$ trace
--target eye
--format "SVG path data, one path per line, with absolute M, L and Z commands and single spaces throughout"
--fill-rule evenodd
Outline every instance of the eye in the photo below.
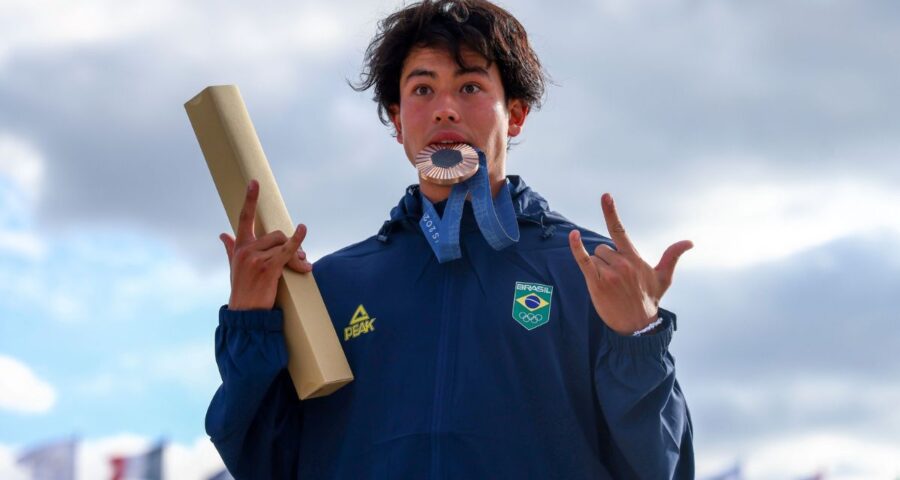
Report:
M 420 86 L 416 86 L 413 90 L 413 94 L 418 96 L 427 95 L 431 91 L 430 87 L 423 85 L 418 85 Z
M 477 93 L 481 91 L 481 87 L 478 85 L 473 83 L 469 83 L 469 84 L 464 85 L 461 90 L 465 93 L 468 94 L 473 94 Z

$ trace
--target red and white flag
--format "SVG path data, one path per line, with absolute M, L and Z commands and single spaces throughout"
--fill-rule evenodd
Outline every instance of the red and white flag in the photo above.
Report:
M 110 462 L 113 469 L 112 480 L 163 480 L 163 459 L 164 443 L 161 442 L 150 450 L 142 454 L 131 456 L 123 456 L 111 457 Z

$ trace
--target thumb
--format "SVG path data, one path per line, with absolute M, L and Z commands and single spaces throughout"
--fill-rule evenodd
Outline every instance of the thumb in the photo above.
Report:
M 693 243 L 688 240 L 683 240 L 673 244 L 666 249 L 662 256 L 660 261 L 654 269 L 659 273 L 662 283 L 667 287 L 671 284 L 677 262 L 683 253 L 693 248 Z
M 231 264 L 234 250 L 235 240 L 231 236 L 226 233 L 222 233 L 219 237 L 223 243 L 225 247 L 229 262 L 229 266 Z
M 300 273 L 308 273 L 312 271 L 312 265 L 306 258 L 305 253 L 301 250 L 291 257 L 287 264 L 288 267 L 293 270 Z
M 312 264 L 308 261 L 305 253 L 300 247 L 307 234 L 307 227 L 303 224 L 299 224 L 294 233 L 284 246 L 286 254 L 288 255 L 287 266 L 292 269 L 300 273 L 309 273 L 312 269 Z

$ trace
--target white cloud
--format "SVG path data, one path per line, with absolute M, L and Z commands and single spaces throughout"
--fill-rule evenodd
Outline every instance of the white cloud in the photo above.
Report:
M 0 131 L 0 177 L 7 177 L 14 183 L 23 194 L 32 199 L 39 196 L 44 176 L 45 164 L 43 157 L 36 147 L 24 139 L 6 132 Z
M 818 472 L 823 474 L 830 480 L 893 480 L 900 474 L 900 445 L 866 439 L 834 432 L 823 431 L 804 434 L 799 436 L 768 439 L 754 447 L 743 465 L 746 479 L 757 479 L 776 480 L 781 478 L 792 479 Z
M 42 257 L 46 254 L 46 245 L 40 237 L 28 232 L 20 232 L 0 231 L 0 252 L 4 251 L 13 253 L 14 255 L 34 259 Z
M 673 217 L 668 223 L 678 226 L 662 229 L 649 245 L 659 253 L 674 240 L 685 238 L 692 239 L 697 247 L 686 255 L 692 268 L 736 268 L 784 258 L 846 236 L 889 231 L 900 234 L 900 193 L 872 181 L 833 178 L 817 180 L 750 180 L 742 182 L 710 182 L 713 186 L 688 196 L 667 200 Z
M 0 48 L 0 61 L 4 53 L 14 49 L 32 49 L 65 46 L 113 40 L 128 35 L 136 35 L 156 26 L 166 25 L 161 21 L 174 12 L 175 1 L 143 1 L 124 3 L 108 0 L 99 0 L 75 2 L 66 2 L 55 0 L 6 0 L 0 4 Z
M 900 387 L 895 384 L 843 377 L 826 377 L 796 374 L 795 378 L 774 378 L 771 374 L 763 380 L 751 380 L 731 381 L 719 379 L 693 385 L 690 393 L 691 399 L 699 405 L 729 409 L 735 417 L 764 420 L 775 412 L 792 417 L 841 419 L 845 411 L 866 412 L 878 419 L 884 430 L 900 429 L 900 416 L 894 407 L 900 403 Z
M 16 454 L 17 448 L 5 445 L 0 445 L 0 478 L 7 480 L 28 480 L 29 477 L 26 471 L 16 465 Z
M 41 194 L 45 170 L 45 162 L 37 148 L 27 141 L 10 133 L 0 131 L 0 206 L 0 253 L 7 252 L 34 260 L 38 259 L 46 253 L 46 243 L 32 232 L 28 228 L 35 205 Z
M 829 480 L 894 480 L 900 473 L 900 445 L 871 438 L 865 438 L 837 431 L 820 430 L 794 435 L 775 436 L 697 451 L 697 470 L 700 478 L 724 471 L 734 464 L 740 465 L 742 477 L 748 480 L 795 480 L 799 478 L 810 478 L 815 474 L 821 474 Z
M 882 378 L 863 379 L 837 376 L 791 375 L 786 370 L 780 377 L 770 374 L 758 380 L 714 380 L 693 385 L 688 392 L 695 419 L 695 445 L 700 477 L 721 471 L 738 462 L 746 478 L 772 480 L 805 478 L 819 471 L 829 479 L 895 479 L 900 472 L 900 444 L 893 432 L 900 431 L 900 417 L 895 408 L 900 401 L 900 387 Z M 732 432 L 725 436 L 709 431 L 715 430 Z
M 33 414 L 47 413 L 55 404 L 56 400 L 56 392 L 52 385 L 41 379 L 25 364 L 9 356 L 0 355 L 0 408 L 18 413 Z
M 261 92 L 281 92 L 296 87 L 308 73 L 297 67 L 299 58 L 333 60 L 335 53 L 361 43 L 374 31 L 374 9 L 379 6 L 370 2 L 324 3 L 320 2 L 260 3 L 249 9 L 243 3 L 157 1 L 139 0 L 125 4 L 111 0 L 88 0 L 71 3 L 52 0 L 6 0 L 0 4 L 0 71 L 14 57 L 34 57 L 85 48 L 107 49 L 112 45 L 133 45 L 122 49 L 122 55 L 157 57 L 151 62 L 163 69 L 191 70 L 200 67 L 211 84 L 239 80 L 246 88 L 256 84 Z M 154 89 L 159 90 L 167 75 L 154 76 Z M 94 76 L 88 65 L 81 73 Z M 138 105 L 143 99 L 133 98 L 128 101 Z

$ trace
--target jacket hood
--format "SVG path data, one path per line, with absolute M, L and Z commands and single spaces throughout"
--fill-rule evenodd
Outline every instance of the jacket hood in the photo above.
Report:
M 508 179 L 514 209 L 518 222 L 533 223 L 542 227 L 542 238 L 550 237 L 558 224 L 570 224 L 569 220 L 558 213 L 550 210 L 547 200 L 530 188 L 518 175 L 508 175 Z M 378 240 L 385 242 L 393 230 L 405 224 L 418 229 L 418 222 L 422 214 L 421 195 L 419 185 L 414 184 L 407 187 L 405 194 L 397 205 L 390 211 L 390 219 L 384 222 L 377 236 Z

